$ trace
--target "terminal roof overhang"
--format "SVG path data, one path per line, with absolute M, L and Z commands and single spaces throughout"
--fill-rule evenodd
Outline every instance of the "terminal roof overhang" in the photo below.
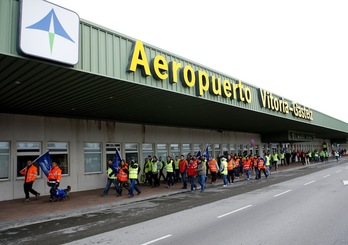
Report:
M 29 59 L 9 56 L 0 53 L 0 112 L 7 113 L 90 119 L 105 120 L 133 123 L 209 129 L 220 132 L 225 130 L 255 133 L 265 135 L 281 132 L 296 131 L 314 134 L 316 138 L 329 139 L 348 139 L 348 133 L 298 121 L 223 104 L 156 88 L 79 71 L 62 66 Z

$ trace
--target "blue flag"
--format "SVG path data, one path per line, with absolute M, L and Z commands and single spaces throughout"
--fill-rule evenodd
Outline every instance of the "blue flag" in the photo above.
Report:
M 208 146 L 207 144 L 205 151 L 203 155 L 205 156 L 208 161 L 209 159 L 209 155 Z
M 197 159 L 198 158 L 201 157 L 201 151 L 199 150 L 196 154 Z
M 47 152 L 40 156 L 35 160 L 32 162 L 37 162 L 42 170 L 47 177 L 51 168 L 51 161 L 49 153 L 49 151 L 45 151 Z
M 121 163 L 121 157 L 116 147 L 116 150 L 115 157 L 113 162 L 110 166 L 114 173 L 117 174 L 118 172 L 118 168 L 120 167 Z

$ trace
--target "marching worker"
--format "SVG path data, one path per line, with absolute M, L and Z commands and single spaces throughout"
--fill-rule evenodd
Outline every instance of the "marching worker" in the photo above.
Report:
M 211 155 L 208 163 L 209 170 L 211 174 L 211 183 L 216 183 L 217 175 L 218 170 L 219 172 L 219 167 L 217 162 Z
M 191 192 L 192 192 L 194 188 L 196 191 L 197 187 L 195 183 L 194 184 L 194 179 L 196 174 L 197 164 L 198 163 L 192 160 L 194 159 L 190 159 L 188 165 L 187 170 L 187 174 L 190 182 L 191 188 Z
M 227 179 L 229 184 L 234 183 L 234 168 L 233 164 L 234 162 L 232 158 L 232 155 L 230 154 L 228 154 L 227 159 Z
M 167 161 L 165 162 L 165 166 L 167 174 L 166 178 L 167 182 L 167 188 L 168 188 L 174 185 L 173 176 L 174 170 L 173 166 L 174 168 L 174 163 L 173 159 L 169 156 L 167 156 Z
M 174 162 L 174 178 L 176 183 L 177 183 L 181 182 L 180 173 L 179 162 L 180 160 L 178 156 L 176 156 Z
M 108 195 L 108 192 L 110 188 L 111 184 L 115 184 L 114 185 L 116 189 L 116 195 L 118 192 L 118 186 L 116 180 L 116 173 L 113 172 L 115 171 L 111 168 L 111 164 L 114 162 L 110 159 L 108 161 L 107 177 L 107 181 L 106 186 L 105 186 L 103 195 L 106 196 Z
M 249 156 L 244 159 L 242 160 L 244 161 L 243 164 L 243 169 L 246 175 L 246 179 L 249 180 L 250 180 L 250 170 L 252 162 L 251 161 L 250 156 Z
M 206 171 L 206 165 L 203 161 L 202 157 L 199 157 L 197 162 L 198 164 L 196 171 L 197 171 L 198 179 L 198 183 L 200 184 L 201 188 L 201 192 L 204 192 L 205 187 Z
M 159 171 L 161 167 L 160 162 L 158 161 L 156 156 L 153 156 L 152 161 L 152 167 L 151 172 L 152 170 L 152 177 L 153 179 L 152 184 L 152 188 L 160 186 L 159 173 Z
M 258 161 L 258 174 L 257 179 L 261 179 L 261 171 L 262 171 L 267 179 L 268 175 L 266 171 L 265 159 L 259 156 L 258 155 L 259 160 Z
M 222 157 L 221 159 L 220 172 L 221 176 L 222 174 L 223 182 L 223 187 L 226 187 L 228 185 L 227 176 L 228 172 L 228 168 L 227 159 L 224 157 Z
M 132 159 L 129 168 L 129 173 L 130 185 L 129 194 L 129 198 L 133 198 L 134 196 L 134 188 L 137 192 L 137 195 L 141 194 L 141 190 L 139 188 L 136 184 L 136 180 L 138 177 L 138 163 L 135 162 L 134 159 Z
M 122 196 L 122 190 L 124 186 L 129 192 L 129 188 L 126 186 L 128 179 L 128 166 L 123 158 L 121 161 L 121 165 L 119 171 L 117 175 L 117 184 L 118 188 L 116 188 L 117 194 L 117 196 Z
M 40 193 L 39 193 L 32 188 L 33 184 L 37 177 L 38 171 L 36 166 L 34 165 L 33 164 L 31 160 L 29 160 L 26 162 L 27 166 L 25 168 L 20 171 L 20 174 L 25 176 L 24 181 L 24 185 L 25 201 L 28 202 L 30 201 L 29 194 L 30 193 L 31 193 L 37 197 L 41 196 L 40 195 Z
M 50 199 L 48 200 L 52 201 L 53 199 L 53 195 L 54 191 L 58 188 L 60 183 L 62 170 L 59 167 L 57 163 L 58 162 L 53 161 L 51 165 L 53 165 L 52 166 L 49 172 L 47 179 L 48 186 L 52 187 L 51 188 L 50 193 Z
M 145 159 L 144 169 L 145 177 L 145 185 L 146 183 L 151 186 L 152 186 L 152 157 L 150 155 L 146 158 Z
M 187 189 L 187 173 L 188 163 L 187 161 L 184 157 L 184 155 L 181 155 L 180 158 L 179 165 L 179 169 L 181 176 L 182 182 L 183 180 L 183 185 L 182 189 Z

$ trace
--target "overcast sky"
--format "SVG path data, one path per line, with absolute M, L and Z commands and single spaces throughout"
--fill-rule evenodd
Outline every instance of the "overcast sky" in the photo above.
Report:
M 82 18 L 170 52 L 238 79 L 251 85 L 268 90 L 275 94 L 348 123 L 347 95 L 348 85 L 348 2 L 344 0 L 293 0 L 289 1 L 275 0 L 177 0 L 173 1 L 153 0 L 51 0 L 56 4 L 75 11 Z

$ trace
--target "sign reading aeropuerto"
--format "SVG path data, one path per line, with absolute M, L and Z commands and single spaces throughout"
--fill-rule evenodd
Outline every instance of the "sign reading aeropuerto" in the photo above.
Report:
M 195 88 L 196 96 L 203 96 L 206 92 L 214 96 L 221 96 L 233 100 L 249 104 L 253 103 L 252 89 L 244 84 L 243 84 L 241 80 L 237 81 L 225 79 L 212 75 L 208 75 L 208 72 L 204 70 L 194 70 L 192 66 L 188 65 L 183 66 L 181 63 L 174 60 L 168 61 L 161 55 L 157 55 L 149 61 L 143 44 L 141 41 L 135 41 L 131 52 L 127 70 L 129 72 L 134 72 L 138 69 L 140 69 L 143 76 L 152 76 L 158 80 L 164 80 L 168 79 L 171 84 L 181 82 L 182 86 L 189 88 Z M 295 102 L 290 102 L 282 98 L 278 98 L 271 93 L 259 88 L 258 93 L 259 103 L 261 107 L 273 111 L 285 114 L 292 113 L 293 116 L 302 119 L 313 121 L 313 113 L 310 109 Z
M 45 1 L 39 0 L 21 0 L 20 3 L 19 42 L 19 48 L 24 54 L 41 58 L 70 65 L 74 65 L 78 63 L 79 57 L 79 30 L 80 20 L 78 15 L 74 12 Z

